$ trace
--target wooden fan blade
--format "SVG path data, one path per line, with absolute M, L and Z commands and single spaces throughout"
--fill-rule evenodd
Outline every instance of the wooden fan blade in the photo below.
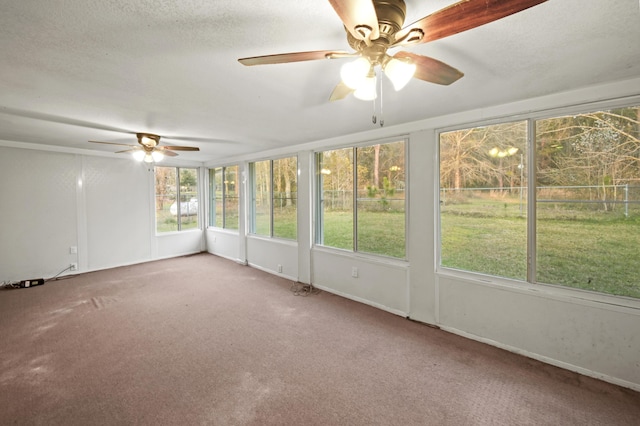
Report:
M 423 18 L 407 26 L 398 32 L 395 37 L 396 44 L 411 43 L 412 36 L 404 40 L 411 31 L 422 31 L 424 35 L 421 40 L 414 43 L 422 43 L 447 37 L 500 19 L 547 1 L 548 0 L 462 0 Z
M 331 101 L 335 101 L 343 99 L 353 92 L 355 91 L 349 87 L 341 81 L 334 89 L 331 94 L 329 100 Z
M 423 55 L 419 55 L 404 51 L 400 51 L 394 55 L 394 58 L 410 58 L 416 65 L 416 70 L 414 77 L 421 80 L 443 85 L 448 85 L 460 79 L 464 74 L 458 70 L 440 61 Z
M 378 19 L 372 0 L 328 0 L 342 21 L 346 29 L 358 40 L 374 40 L 380 37 Z
M 315 51 L 299 52 L 250 57 L 238 59 L 238 62 L 246 66 L 286 63 L 325 59 L 330 58 L 331 55 L 335 54 L 339 55 L 348 54 L 348 52 L 340 51 L 332 51 L 324 50 L 322 51 Z
M 199 151 L 199 147 L 194 147 L 174 146 L 159 146 L 155 149 L 164 150 L 187 151 Z
M 137 147 L 137 145 L 128 144 L 116 143 L 109 142 L 95 141 L 89 141 L 87 142 L 94 143 L 104 144 L 122 146 L 133 147 Z
M 166 156 L 174 157 L 179 155 L 178 154 L 174 152 L 169 150 L 163 149 L 161 153 L 165 155 Z
M 138 147 L 130 149 L 114 152 L 117 153 L 126 153 L 138 151 L 142 149 L 141 147 Z

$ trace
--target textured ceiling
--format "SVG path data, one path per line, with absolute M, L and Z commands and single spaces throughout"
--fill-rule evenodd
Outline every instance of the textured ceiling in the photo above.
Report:
M 183 0 L 178 2 L 166 0 L 0 0 L 0 140 L 114 152 L 114 146 L 91 144 L 87 140 L 135 143 L 134 132 L 159 133 L 167 144 L 200 146 L 200 153 L 180 153 L 182 159 L 205 161 L 319 140 L 372 129 L 372 104 L 350 97 L 334 103 L 327 100 L 338 80 L 343 59 L 247 67 L 236 62 L 241 57 L 310 50 L 350 50 L 337 14 L 327 0 L 266 1 L 262 0 Z M 529 10 L 463 33 L 407 49 L 415 53 L 431 56 L 465 72 L 465 77 L 447 87 L 414 80 L 401 92 L 384 89 L 384 123 L 391 125 L 603 83 L 640 77 L 640 13 L 638 0 L 550 0 Z M 407 24 L 454 2 L 449 0 L 407 0 Z

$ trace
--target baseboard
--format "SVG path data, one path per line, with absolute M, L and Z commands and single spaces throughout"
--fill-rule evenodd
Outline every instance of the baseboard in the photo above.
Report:
M 273 275 L 296 282 L 297 282 L 297 277 L 295 277 L 285 274 L 276 272 L 276 271 L 269 269 L 263 267 L 249 262 L 246 264 L 251 267 L 270 274 Z
M 334 289 L 320 285 L 311 284 L 316 288 L 345 298 L 351 300 L 371 306 L 379 309 L 402 317 L 407 318 L 408 313 L 403 311 L 385 306 L 375 302 L 345 293 L 339 292 Z
M 439 325 L 440 329 L 463 337 L 483 343 L 545 363 L 551 365 L 583 375 L 636 391 L 640 392 L 640 384 L 631 382 L 615 377 L 600 373 L 581 367 L 561 361 L 542 355 L 528 351 L 469 333 L 450 327 Z

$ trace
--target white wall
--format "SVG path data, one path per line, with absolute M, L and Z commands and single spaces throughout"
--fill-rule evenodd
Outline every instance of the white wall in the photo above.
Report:
M 76 203 L 77 197 L 76 191 L 77 161 L 74 155 L 0 147 L 0 281 L 10 281 L 37 278 L 45 278 L 53 276 L 77 260 L 76 255 L 70 255 L 69 248 L 77 245 L 78 236 Z
M 566 288 L 540 286 L 438 270 L 436 263 L 437 173 L 436 130 L 444 127 L 470 125 L 501 117 L 525 117 L 538 111 L 549 111 L 589 102 L 613 100 L 640 104 L 640 79 L 627 81 L 441 117 L 394 127 L 390 126 L 364 133 L 243 157 L 208 166 L 239 164 L 243 172 L 248 162 L 273 156 L 299 154 L 298 241 L 294 243 L 246 236 L 246 222 L 241 220 L 239 232 L 214 229 L 157 236 L 153 228 L 153 177 L 144 167 L 129 160 L 18 148 L 0 144 L 0 281 L 51 276 L 77 259 L 82 271 L 116 266 L 199 251 L 204 243 L 210 252 L 275 273 L 279 264 L 283 265 L 283 276 L 303 282 L 310 282 L 323 289 L 475 339 L 640 391 L 640 301 L 606 296 Z M 312 247 L 313 151 L 382 139 L 408 137 L 409 148 L 408 262 L 396 261 L 325 248 Z M 240 217 L 245 217 L 247 199 L 241 198 Z M 78 245 L 78 255 L 71 255 L 68 248 Z M 351 277 L 353 267 L 358 267 L 358 278 Z
M 592 103 L 605 106 L 622 102 L 640 104 L 640 79 L 564 93 L 437 118 L 299 146 L 286 150 L 275 150 L 235 159 L 226 159 L 226 164 L 246 164 L 252 160 L 298 153 L 299 162 L 310 168 L 302 171 L 299 184 L 299 238 L 297 250 L 298 279 L 328 291 L 477 340 L 575 371 L 634 389 L 640 389 L 640 301 L 595 294 L 567 288 L 526 284 L 438 270 L 436 261 L 438 193 L 437 154 L 437 130 L 446 127 L 471 125 L 505 117 L 526 118 L 533 113 L 570 111 L 577 105 Z M 311 247 L 313 183 L 311 156 L 314 150 L 406 136 L 409 140 L 408 262 L 394 261 L 327 248 Z M 295 260 L 292 248 L 274 240 L 246 238 L 241 231 L 230 244 L 232 252 L 247 243 L 246 259 L 249 264 L 273 272 L 275 263 Z M 219 238 L 211 252 L 220 253 L 225 251 Z M 358 268 L 358 278 L 352 277 L 353 267 Z
M 144 165 L 127 159 L 40 150 L 28 145 L 22 148 L 13 143 L 0 143 L 0 281 L 14 281 L 33 278 L 50 278 L 68 267 L 70 263 L 78 262 L 78 272 L 83 272 L 199 252 L 205 248 L 201 230 L 156 236 L 154 226 L 153 173 Z M 77 248 L 77 254 L 69 253 L 72 246 Z

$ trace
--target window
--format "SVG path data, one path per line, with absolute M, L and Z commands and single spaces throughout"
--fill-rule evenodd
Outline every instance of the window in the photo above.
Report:
M 640 202 L 640 107 L 634 107 L 536 121 L 536 164 L 537 176 L 536 205 L 536 251 L 535 276 L 537 281 L 626 296 L 640 297 Z
M 238 165 L 215 168 L 209 170 L 209 189 L 210 199 L 209 226 L 236 230 L 239 229 L 239 223 L 238 202 L 239 200 L 238 187 Z
M 506 124 L 440 133 L 440 266 L 541 283 L 566 286 L 621 296 L 640 298 L 638 250 L 640 241 L 640 106 Z M 526 155 L 527 147 L 536 154 L 530 165 Z M 536 178 L 528 182 L 527 173 Z M 528 141 L 527 133 L 536 135 Z
M 324 151 L 316 154 L 317 190 L 319 199 L 317 213 L 316 243 L 324 246 L 400 258 L 406 257 L 405 217 L 405 141 L 389 143 Z
M 198 168 L 182 168 L 155 166 L 156 210 L 156 229 L 158 233 L 193 229 L 198 227 Z
M 527 276 L 526 161 L 527 122 L 522 121 L 443 133 L 440 136 L 440 191 L 441 265 L 454 268 L 524 280 Z
M 288 239 L 297 239 L 297 157 L 288 157 L 274 160 L 268 160 L 251 163 L 250 167 L 252 195 L 251 216 L 251 224 L 250 229 L 251 233 L 258 235 Z

